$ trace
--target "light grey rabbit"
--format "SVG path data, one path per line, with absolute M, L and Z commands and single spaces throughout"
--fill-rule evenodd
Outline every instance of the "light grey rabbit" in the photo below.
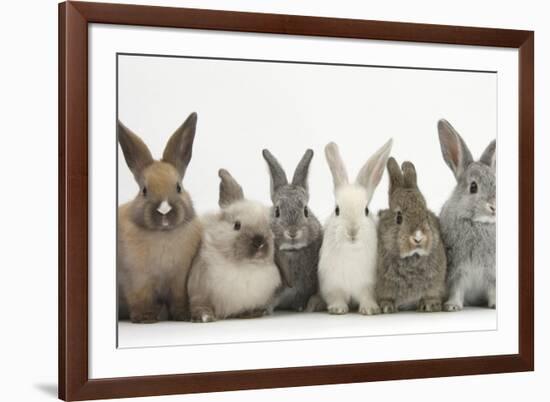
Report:
M 308 207 L 309 196 L 308 187 L 308 171 L 314 152 L 310 149 L 306 150 L 294 173 L 292 182 L 288 183 L 287 177 L 278 160 L 265 148 L 262 154 L 268 165 L 271 178 L 271 197 L 273 204 L 271 211 L 271 228 L 275 237 L 275 262 L 283 271 L 288 273 L 290 287 L 282 287 L 273 304 L 273 308 L 298 311 L 303 311 L 306 307 L 309 299 L 318 289 L 318 278 L 317 271 L 319 256 L 319 252 L 322 242 L 322 225 Z
M 379 212 L 380 219 L 378 230 L 378 259 L 376 291 L 379 305 L 383 313 L 390 313 L 403 309 L 415 308 L 419 311 L 441 311 L 443 298 L 445 294 L 445 279 L 447 266 L 444 246 L 440 236 L 438 219 L 427 207 L 426 202 L 418 187 L 415 166 L 410 162 L 404 162 L 400 170 L 395 158 L 389 158 L 387 166 L 390 179 L 389 198 L 389 208 Z
M 496 219 L 496 140 L 491 141 L 478 162 L 474 161 L 468 148 L 458 132 L 445 120 L 439 120 L 438 125 L 439 137 L 443 158 L 454 174 L 458 183 L 449 199 L 442 208 L 440 217 L 442 236 L 447 249 L 448 267 L 448 276 L 447 280 L 449 295 L 444 307 L 447 312 L 461 310 L 464 305 L 485 305 L 491 308 L 496 308 L 496 267 L 495 261 L 496 239 L 495 225 Z

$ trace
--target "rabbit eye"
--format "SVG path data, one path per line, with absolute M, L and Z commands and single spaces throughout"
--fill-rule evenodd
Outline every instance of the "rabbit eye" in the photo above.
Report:
M 234 230 L 238 231 L 239 230 L 241 229 L 241 223 L 240 221 L 236 221 L 234 224 Z
M 182 192 L 182 188 L 180 184 L 178 183 L 177 182 L 176 189 L 178 193 L 181 193 Z
M 477 193 L 478 191 L 478 186 L 476 182 L 474 180 L 470 185 L 470 193 L 473 194 Z
M 400 211 L 398 212 L 397 213 L 396 222 L 398 225 L 402 224 L 403 219 L 402 214 Z
M 147 195 L 147 188 L 145 187 L 143 187 L 142 191 L 142 195 L 145 196 Z
M 336 206 L 335 211 L 335 215 L 338 216 L 339 216 L 340 212 L 339 206 Z
M 280 217 L 280 209 L 281 208 L 277 207 L 275 209 L 275 217 L 278 218 Z
M 304 209 L 304 216 L 307 218 L 309 215 L 309 211 L 307 206 L 305 206 Z
M 369 210 L 368 206 L 366 207 L 365 208 L 365 216 L 368 216 L 369 214 Z

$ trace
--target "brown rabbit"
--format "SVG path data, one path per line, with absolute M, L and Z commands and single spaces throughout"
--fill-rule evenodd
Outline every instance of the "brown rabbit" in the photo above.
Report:
M 379 211 L 380 219 L 378 229 L 378 262 L 376 291 L 379 305 L 383 313 L 390 313 L 403 309 L 415 308 L 421 312 L 441 311 L 441 304 L 445 291 L 446 259 L 444 246 L 440 236 L 439 222 L 437 218 L 428 208 L 425 200 L 417 185 L 417 177 L 414 165 L 408 161 L 403 163 L 401 169 L 394 158 L 390 158 L 386 164 L 390 178 L 389 199 L 389 209 Z
M 182 181 L 191 158 L 197 120 L 197 115 L 193 112 L 170 138 L 160 161 L 154 160 L 149 150 L 143 141 L 119 121 L 117 129 L 118 138 L 128 166 L 133 174 L 140 190 L 135 199 L 119 207 L 118 212 L 118 244 L 117 267 L 119 295 L 119 319 L 129 318 L 133 323 L 151 323 L 160 320 L 165 305 L 171 318 L 175 320 L 184 320 L 188 318 L 188 304 L 186 286 L 188 271 L 200 243 L 201 231 L 189 194 L 183 189 Z

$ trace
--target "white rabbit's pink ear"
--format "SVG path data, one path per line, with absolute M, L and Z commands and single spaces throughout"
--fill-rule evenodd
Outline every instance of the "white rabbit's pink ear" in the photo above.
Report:
M 356 181 L 356 183 L 366 188 L 369 199 L 369 201 L 381 180 L 388 159 L 392 148 L 393 140 L 389 139 L 375 154 L 371 156 L 359 172 Z
M 186 169 L 191 159 L 192 153 L 192 149 L 195 135 L 197 120 L 197 113 L 191 113 L 182 125 L 173 133 L 166 146 L 163 155 L 163 161 L 170 163 L 175 167 L 182 178 L 184 177 Z
M 349 183 L 347 172 L 344 164 L 339 152 L 338 146 L 333 142 L 331 142 L 325 146 L 325 155 L 330 169 L 332 174 L 335 189 L 341 186 Z
M 233 203 L 244 199 L 244 194 L 242 188 L 238 183 L 226 169 L 221 169 L 217 172 L 221 180 L 219 188 L 219 205 L 221 208 L 225 208 Z
M 147 146 L 141 139 L 122 123 L 118 120 L 117 125 L 117 136 L 120 144 L 127 164 L 137 181 L 146 167 L 153 163 L 153 158 Z
M 438 128 L 440 144 L 443 157 L 446 163 L 452 170 L 457 180 L 460 176 L 473 161 L 471 153 L 463 140 L 456 130 L 452 127 L 450 123 L 444 119 L 438 121 Z
M 493 140 L 487 147 L 483 153 L 479 161 L 487 165 L 493 169 L 497 168 L 496 167 L 496 140 Z

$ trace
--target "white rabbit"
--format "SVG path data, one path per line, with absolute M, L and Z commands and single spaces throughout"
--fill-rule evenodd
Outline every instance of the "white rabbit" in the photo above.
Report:
M 372 156 L 360 170 L 355 183 L 350 183 L 336 143 L 329 143 L 325 148 L 326 157 L 333 177 L 336 205 L 334 211 L 325 224 L 323 243 L 321 247 L 318 273 L 321 298 L 327 303 L 328 312 L 332 314 L 346 314 L 350 307 L 358 307 L 359 313 L 368 315 L 380 313 L 380 309 L 376 301 L 375 291 L 377 256 L 377 225 L 368 207 L 374 192 L 382 177 L 392 146 L 391 139 Z

